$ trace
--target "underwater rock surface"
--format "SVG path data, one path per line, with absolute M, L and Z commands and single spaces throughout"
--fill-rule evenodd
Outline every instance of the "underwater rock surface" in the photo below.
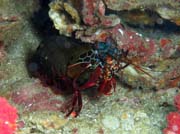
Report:
M 180 2 L 176 0 L 170 0 L 166 1 L 162 0 L 157 1 L 151 0 L 140 1 L 134 0 L 69 0 L 65 1 L 61 0 L 55 0 L 51 2 L 47 0 L 33 0 L 29 1 L 19 0 L 1 0 L 0 5 L 0 96 L 9 100 L 14 107 L 18 110 L 19 118 L 17 122 L 18 126 L 17 134 L 27 134 L 31 133 L 42 134 L 46 133 L 57 134 L 95 134 L 114 134 L 118 133 L 127 134 L 161 134 L 163 129 L 166 128 L 166 115 L 170 112 L 176 109 L 173 103 L 174 97 L 180 90 L 180 40 L 179 35 L 180 31 L 179 24 L 179 6 Z M 64 111 L 62 107 L 69 97 L 54 93 L 50 87 L 43 85 L 39 78 L 30 77 L 28 73 L 27 64 L 28 58 L 32 56 L 41 42 L 49 39 L 54 34 L 60 37 L 59 33 L 74 38 L 80 39 L 82 42 L 95 44 L 98 42 L 105 42 L 107 37 L 111 36 L 115 43 L 119 43 L 120 48 L 125 49 L 129 49 L 129 56 L 135 64 L 130 65 L 119 73 L 116 78 L 117 82 L 116 91 L 112 95 L 106 96 L 95 97 L 90 88 L 82 92 L 83 107 L 78 118 L 64 118 Z M 132 14 L 128 11 L 137 10 L 138 23 L 132 26 L 133 22 Z M 39 17 L 41 21 L 35 20 L 39 23 L 34 23 L 33 17 L 38 14 L 38 10 L 46 9 Z M 158 14 L 158 16 L 150 16 L 144 12 L 140 12 L 144 9 L 149 9 Z M 151 77 L 136 68 L 139 64 Z M 122 16 L 117 13 L 126 10 L 129 12 Z M 49 10 L 52 21 L 46 21 Z M 54 23 L 55 28 L 59 30 L 52 29 Z M 42 26 L 44 19 L 46 23 Z M 46 17 L 42 17 L 45 13 Z M 132 45 L 131 38 L 134 44 Z M 55 15 L 53 19 L 52 15 Z

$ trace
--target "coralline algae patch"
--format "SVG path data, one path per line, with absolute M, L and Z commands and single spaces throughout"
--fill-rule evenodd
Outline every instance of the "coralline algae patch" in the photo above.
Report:
M 46 88 L 43 88 L 41 83 L 39 81 L 35 81 L 31 83 L 28 82 L 23 84 L 25 85 L 18 87 L 17 88 L 17 89 L 11 92 L 8 96 L 10 96 L 10 100 L 15 104 L 17 105 L 17 106 L 20 110 L 19 112 L 23 114 L 23 113 L 27 113 L 37 111 L 61 111 L 61 107 L 63 103 L 63 100 L 61 96 L 56 95 L 52 93 L 50 89 Z

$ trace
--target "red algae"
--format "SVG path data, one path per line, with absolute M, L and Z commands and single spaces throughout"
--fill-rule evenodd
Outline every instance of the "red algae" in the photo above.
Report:
M 16 121 L 18 117 L 16 108 L 10 105 L 5 98 L 0 97 L 0 106 L 1 104 L 0 113 L 0 134 L 13 134 L 17 128 Z

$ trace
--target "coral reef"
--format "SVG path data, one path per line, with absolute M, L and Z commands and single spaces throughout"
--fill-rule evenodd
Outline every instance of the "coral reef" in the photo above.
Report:
M 105 133 L 111 134 L 115 133 L 130 134 L 162 134 L 162 131 L 167 134 L 176 132 L 179 124 L 179 94 L 173 101 L 173 97 L 180 91 L 179 88 L 180 75 L 179 71 L 180 59 L 179 61 L 180 51 L 179 24 L 179 0 L 161 0 L 157 1 L 153 0 L 65 0 L 33 0 L 29 1 L 19 0 L 1 0 L 0 7 L 0 95 L 6 98 L 11 104 L 15 105 L 18 110 L 19 117 L 17 134 L 24 134 L 35 133 L 39 134 L 50 133 L 55 134 L 60 133 L 64 134 Z M 42 40 L 51 47 L 58 42 L 58 38 L 50 39 L 54 35 L 59 36 L 63 35 L 78 39 L 83 43 L 83 47 L 90 43 L 93 47 L 98 45 L 103 46 L 109 44 L 113 45 L 118 44 L 119 50 L 129 50 L 127 57 L 131 64 L 120 72 L 115 74 L 117 83 L 116 92 L 109 96 L 94 96 L 96 91 L 93 89 L 88 89 L 82 92 L 83 107 L 80 115 L 76 118 L 72 118 L 64 119 L 64 110 L 62 107 L 65 101 L 69 101 L 67 97 L 52 91 L 50 87 L 41 83 L 37 78 L 30 77 L 26 69 L 31 67 L 31 71 L 37 70 L 37 66 L 34 63 L 27 67 L 27 58 L 35 51 Z M 73 61 L 71 58 L 63 59 L 65 52 L 61 49 L 60 58 L 54 57 L 52 61 L 58 61 L 60 66 L 63 71 L 63 65 Z M 90 48 L 73 50 L 71 55 L 75 55 L 75 59 L 84 53 L 88 53 Z M 78 73 L 79 68 L 70 70 L 68 75 L 72 77 Z M 170 113 L 167 117 L 167 128 L 163 130 L 166 126 L 166 115 Z M 107 52 L 110 54 L 115 53 L 115 50 Z M 111 64 L 112 59 L 105 59 Z M 66 48 L 71 47 L 67 42 Z M 40 29 L 38 24 L 44 25 Z M 41 15 L 39 9 L 44 11 Z M 80 77 L 86 80 L 83 75 Z M 51 18 L 48 17 L 48 11 Z M 122 66 L 125 63 L 121 62 Z M 33 23 L 35 21 L 40 23 Z M 84 68 L 80 67 L 80 70 Z M 35 16 L 39 17 L 33 18 Z

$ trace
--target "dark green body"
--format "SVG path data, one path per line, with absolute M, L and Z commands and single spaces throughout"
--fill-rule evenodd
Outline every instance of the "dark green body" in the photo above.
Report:
M 41 43 L 34 55 L 32 61 L 38 64 L 38 69 L 39 67 L 40 73 L 42 71 L 48 75 L 52 75 L 52 73 L 55 73 L 61 75 L 66 75 L 67 70 L 67 66 L 70 65 L 77 63 L 79 59 L 80 55 L 86 53 L 91 50 L 91 45 L 89 44 L 83 44 L 79 41 L 70 39 L 71 38 L 56 36 L 54 36 Z M 51 72 L 54 71 L 56 72 Z

